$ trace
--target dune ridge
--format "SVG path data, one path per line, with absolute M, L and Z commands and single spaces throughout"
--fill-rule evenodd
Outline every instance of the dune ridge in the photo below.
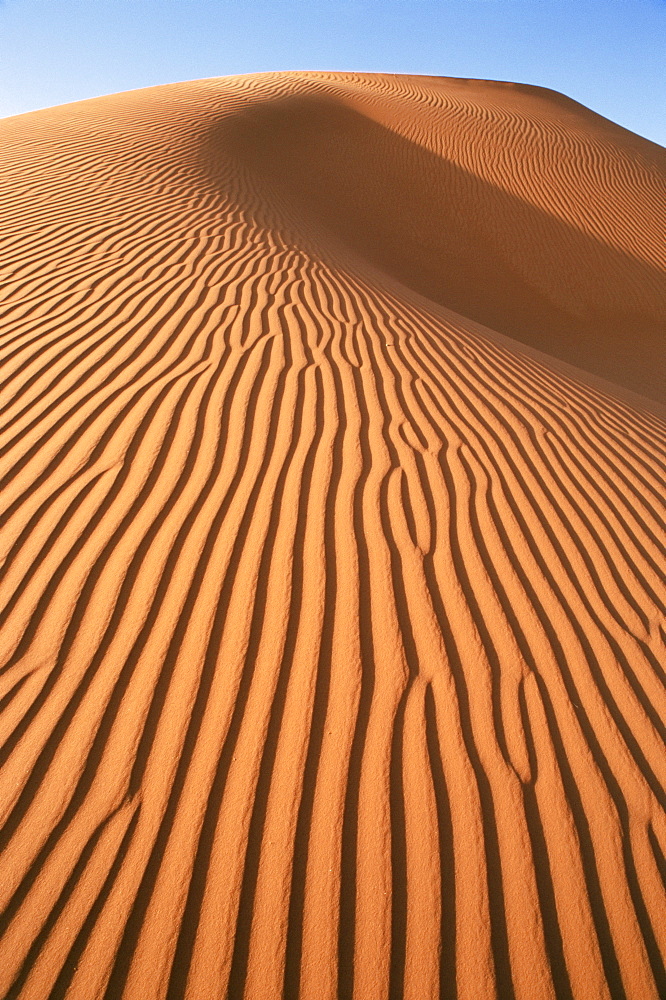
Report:
M 195 82 L 108 97 L 1 121 L 0 535 L 0 995 L 9 998 L 450 998 L 656 1000 L 666 994 L 666 642 L 664 577 L 666 162 L 664 151 L 556 94 L 523 86 L 419 77 L 287 72 Z

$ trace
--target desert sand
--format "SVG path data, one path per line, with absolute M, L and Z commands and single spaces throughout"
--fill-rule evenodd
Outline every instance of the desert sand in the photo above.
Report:
M 666 463 L 666 153 L 559 94 L 528 86 L 441 78 L 286 72 L 200 81 L 102 98 L 0 121 L 0 682 L 0 996 L 30 1000 L 242 1000 L 449 1000 L 655 1000 L 666 995 L 666 671 L 664 491 Z

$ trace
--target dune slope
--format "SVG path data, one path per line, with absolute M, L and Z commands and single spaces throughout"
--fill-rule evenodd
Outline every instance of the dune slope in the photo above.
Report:
M 666 162 L 664 151 L 554 93 L 524 86 L 419 77 L 294 73 L 200 81 L 105 98 L 0 121 L 0 866 L 0 996 L 34 1000 L 258 998 L 655 1000 L 666 995 L 666 641 L 664 577 Z

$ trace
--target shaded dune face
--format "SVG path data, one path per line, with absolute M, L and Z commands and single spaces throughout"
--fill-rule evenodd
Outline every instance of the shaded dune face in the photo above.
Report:
M 105 98 L 1 122 L 0 218 L 0 996 L 15 998 L 450 1000 L 656 1000 L 666 994 L 666 645 L 664 567 L 664 218 L 666 171 L 663 151 L 555 94 L 528 87 L 431 78 L 292 73 L 202 81 Z
M 259 103 L 222 126 L 220 142 L 225 150 L 234 150 L 256 177 L 268 182 L 267 196 L 283 200 L 310 231 L 333 234 L 345 246 L 425 297 L 509 336 L 663 402 L 666 398 L 664 339 L 666 332 L 666 283 L 663 265 L 605 241 L 605 229 L 622 230 L 631 219 L 632 206 L 625 206 L 612 168 L 621 169 L 609 155 L 611 177 L 607 180 L 595 161 L 593 144 L 582 141 L 569 147 L 555 139 L 530 158 L 529 135 L 522 137 L 513 119 L 501 132 L 510 132 L 520 173 L 513 191 L 473 170 L 506 138 L 481 127 L 469 138 L 460 123 L 421 121 L 414 113 L 409 136 L 395 113 L 375 122 L 361 101 L 313 94 L 279 97 Z M 555 213 L 549 204 L 552 171 L 565 170 L 574 159 L 574 177 Z M 592 234 L 576 224 L 576 201 L 582 198 L 601 223 Z M 450 138 L 452 149 L 436 152 L 437 124 L 443 133 L 464 132 Z M 464 166 L 458 149 L 467 140 L 473 156 L 472 164 Z M 657 218 L 666 226 L 663 200 L 653 199 Z

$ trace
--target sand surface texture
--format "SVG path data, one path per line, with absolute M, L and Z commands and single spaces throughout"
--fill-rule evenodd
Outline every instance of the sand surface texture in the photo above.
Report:
M 0 548 L 0 995 L 11 999 L 396 1000 L 655 1000 L 666 996 L 664 450 L 666 159 L 664 151 L 556 94 L 523 86 L 430 78 L 297 72 L 205 81 L 132 92 L 0 122 L 1 357 Z

